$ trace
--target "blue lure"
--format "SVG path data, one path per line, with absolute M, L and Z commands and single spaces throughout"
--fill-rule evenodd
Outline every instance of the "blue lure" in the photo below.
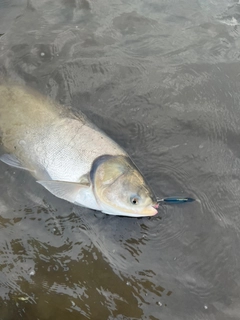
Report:
M 168 198 L 164 198 L 157 201 L 160 202 L 162 202 L 168 204 L 179 204 L 184 203 L 191 202 L 195 201 L 195 199 L 188 197 L 184 198 L 176 197 L 166 197 Z

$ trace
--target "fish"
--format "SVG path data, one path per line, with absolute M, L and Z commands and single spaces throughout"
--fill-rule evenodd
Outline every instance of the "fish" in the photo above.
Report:
M 80 112 L 76 113 L 34 90 L 23 86 L 3 84 L 0 88 L 0 139 L 5 152 L 0 156 L 0 160 L 7 165 L 30 172 L 37 182 L 55 196 L 80 206 L 100 211 L 107 214 L 134 217 L 152 216 L 157 214 L 159 205 L 154 194 L 141 173 L 125 150 L 87 119 L 85 115 Z

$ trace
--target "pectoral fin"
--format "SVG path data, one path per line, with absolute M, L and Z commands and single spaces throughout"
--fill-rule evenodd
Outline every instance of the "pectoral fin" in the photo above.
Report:
M 22 165 L 19 161 L 14 155 L 10 154 L 2 154 L 4 155 L 0 156 L 0 161 L 1 161 L 10 166 L 20 169 L 26 170 L 31 172 L 35 172 L 34 171 L 30 169 L 23 166 Z
M 50 192 L 57 197 L 68 201 L 74 203 L 77 196 L 81 188 L 86 188 L 86 185 L 82 185 L 78 183 L 68 182 L 62 181 L 50 180 L 48 181 L 36 181 L 40 184 Z
M 100 210 L 100 208 L 97 202 L 96 201 L 92 188 L 89 184 L 86 184 L 86 180 L 84 178 L 84 184 L 71 182 L 59 181 L 52 180 L 48 181 L 36 181 L 44 187 L 50 192 L 57 197 L 76 204 L 82 206 L 90 208 L 96 210 Z
M 81 176 L 79 181 L 77 182 L 79 183 L 86 186 L 90 186 L 90 177 L 88 172 L 87 174 L 85 174 Z

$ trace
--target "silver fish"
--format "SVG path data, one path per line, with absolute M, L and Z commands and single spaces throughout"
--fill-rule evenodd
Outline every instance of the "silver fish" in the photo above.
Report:
M 156 215 L 158 206 L 154 195 L 146 183 L 143 177 L 126 152 L 105 134 L 87 120 L 83 114 L 75 115 L 61 106 L 31 89 L 23 88 L 19 86 L 0 85 L 0 134 L 3 145 L 7 153 L 0 157 L 1 161 L 11 166 L 27 170 L 36 178 L 39 183 L 54 195 L 78 205 L 101 211 L 108 214 L 138 217 Z

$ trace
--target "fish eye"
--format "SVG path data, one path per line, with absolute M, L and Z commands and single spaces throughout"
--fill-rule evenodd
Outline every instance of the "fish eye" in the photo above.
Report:
M 133 205 L 137 205 L 139 202 L 139 197 L 135 195 L 136 196 L 132 196 L 130 199 L 130 200 Z

